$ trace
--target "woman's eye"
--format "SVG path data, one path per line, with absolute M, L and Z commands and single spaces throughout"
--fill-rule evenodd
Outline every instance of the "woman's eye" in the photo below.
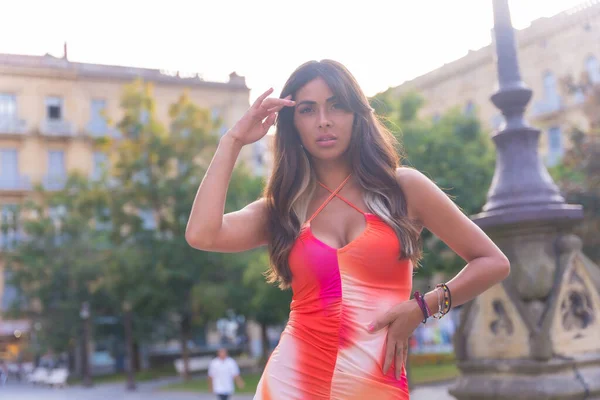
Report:
M 311 110 L 313 109 L 310 107 L 306 107 L 302 109 L 298 112 L 302 114 L 312 111 Z

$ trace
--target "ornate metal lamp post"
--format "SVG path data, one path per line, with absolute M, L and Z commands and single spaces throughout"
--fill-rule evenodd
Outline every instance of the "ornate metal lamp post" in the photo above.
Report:
M 539 130 L 527 125 L 524 119 L 524 111 L 533 93 L 521 79 L 514 34 L 507 0 L 493 0 L 495 41 L 499 82 L 499 89 L 490 99 L 502 112 L 506 121 L 504 128 L 493 136 L 497 151 L 496 169 L 486 204 L 480 214 L 473 216 L 473 220 L 493 238 L 511 260 L 512 272 L 509 278 L 464 307 L 455 340 L 457 357 L 462 374 L 449 392 L 459 400 L 497 399 L 567 399 L 600 398 L 600 342 L 597 338 L 600 331 L 600 296 L 589 275 L 596 267 L 581 253 L 581 240 L 571 233 L 571 226 L 583 217 L 581 206 L 566 204 L 538 155 Z

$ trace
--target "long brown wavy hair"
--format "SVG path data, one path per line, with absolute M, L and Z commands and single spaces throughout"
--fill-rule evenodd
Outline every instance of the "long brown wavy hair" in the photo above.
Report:
M 394 230 L 401 244 L 400 258 L 410 258 L 416 266 L 421 256 L 421 247 L 419 230 L 416 224 L 408 218 L 405 197 L 396 179 L 396 170 L 400 164 L 400 158 L 396 146 L 397 142 L 394 137 L 375 116 L 367 98 L 350 72 L 340 63 L 332 60 L 308 61 L 296 69 L 286 83 L 280 95 L 281 99 L 291 94 L 294 100 L 298 90 L 317 77 L 322 77 L 341 104 L 355 114 L 348 154 L 353 170 L 353 175 L 364 191 L 364 200 L 370 212 L 379 216 Z M 302 147 L 300 137 L 294 125 L 294 108 L 286 107 L 280 111 L 277 119 L 274 150 L 274 167 L 264 194 L 268 208 L 269 248 L 271 264 L 267 276 L 270 283 L 278 283 L 281 288 L 289 287 L 293 278 L 287 258 L 307 216 L 307 209 L 316 187 L 316 178 L 309 155 Z

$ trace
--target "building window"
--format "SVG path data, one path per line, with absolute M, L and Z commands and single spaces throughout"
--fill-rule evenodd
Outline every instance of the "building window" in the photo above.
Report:
M 90 124 L 89 128 L 92 133 L 96 133 L 101 134 L 106 133 L 107 129 L 107 124 L 105 116 L 103 114 L 106 107 L 106 100 L 102 99 L 91 99 L 91 107 Z
M 17 214 L 18 206 L 15 204 L 3 204 L 1 208 L 1 224 L 2 228 L 0 231 L 0 249 L 13 249 L 20 238 L 20 231 L 18 227 Z
M 2 296 L 0 306 L 1 306 L 0 311 L 8 311 L 15 301 L 17 301 L 19 297 L 19 292 L 17 288 L 9 283 L 11 279 L 11 274 L 8 269 L 4 269 L 4 287 L 2 292 L 1 290 Z
M 546 71 L 543 77 L 543 99 L 537 102 L 533 106 L 533 114 L 537 116 L 558 111 L 561 107 L 561 100 L 558 89 L 557 81 L 555 75 L 550 71 Z
M 64 188 L 67 178 L 65 163 L 65 158 L 64 151 L 60 150 L 48 150 L 47 167 L 47 173 L 44 179 L 44 185 L 47 190 L 60 190 Z
M 4 93 L 0 93 L 0 119 L 7 120 L 12 120 L 17 118 L 17 111 L 16 96 L 13 94 Z
M 558 100 L 559 97 L 558 92 L 557 84 L 555 76 L 552 72 L 549 71 L 545 73 L 543 81 L 545 98 L 550 102 L 554 102 Z
M 586 70 L 589 78 L 592 83 L 595 84 L 600 83 L 600 64 L 598 60 L 594 55 L 590 56 L 586 59 Z
M 475 110 L 475 106 L 473 102 L 472 101 L 468 101 L 464 109 L 464 114 L 469 117 L 470 117 L 474 116 Z
M 50 174 L 55 175 L 65 175 L 65 169 L 64 150 L 50 150 L 48 154 L 49 155 L 48 162 L 48 170 Z
M 58 121 L 62 120 L 63 116 L 63 102 L 62 98 L 58 97 L 46 97 L 46 119 L 53 121 Z
M 562 135 L 560 127 L 555 126 L 548 129 L 548 141 L 547 164 L 550 166 L 556 165 L 562 157 L 563 153 L 563 146 Z
M 67 214 L 67 210 L 66 206 L 62 205 L 56 205 L 48 208 L 48 217 L 54 227 L 54 245 L 59 246 L 65 243 L 67 237 L 66 233 L 62 232 L 63 222 Z
M 16 179 L 18 179 L 18 154 L 17 149 L 2 149 L 0 152 L 0 177 L 4 180 L 11 182 L 16 182 Z
M 93 153 L 93 160 L 92 179 L 97 180 L 101 177 L 106 167 L 107 163 L 107 154 L 98 151 Z

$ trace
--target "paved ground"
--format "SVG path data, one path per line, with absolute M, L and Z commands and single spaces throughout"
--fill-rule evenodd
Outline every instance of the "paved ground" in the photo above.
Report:
M 145 383 L 139 385 L 138 391 L 132 392 L 125 391 L 124 384 L 108 384 L 98 385 L 91 389 L 87 389 L 80 387 L 71 387 L 60 389 L 55 389 L 17 384 L 8 384 L 4 387 L 0 387 L 0 399 L 7 400 L 130 400 L 216 400 L 212 395 L 193 393 L 169 393 L 157 391 L 158 386 L 164 385 L 168 381 Z M 416 389 L 411 395 L 411 400 L 455 400 L 447 394 L 447 384 L 433 387 L 424 387 Z M 252 395 L 235 395 L 232 400 L 252 400 Z

